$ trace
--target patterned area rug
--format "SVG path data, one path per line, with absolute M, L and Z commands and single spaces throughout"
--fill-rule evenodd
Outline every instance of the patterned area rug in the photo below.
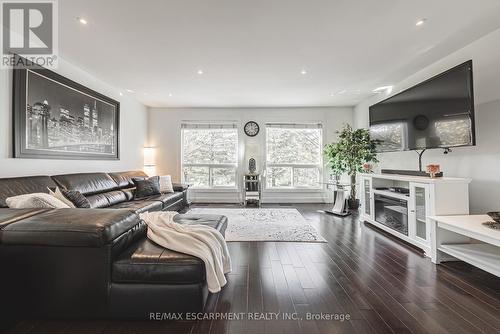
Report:
M 272 209 L 268 208 L 260 209 L 235 209 L 213 208 L 193 208 L 188 213 L 196 214 L 215 214 L 227 216 L 228 220 L 228 226 L 225 234 L 227 241 L 281 241 L 304 242 L 327 242 L 309 222 L 301 215 L 297 209 Z

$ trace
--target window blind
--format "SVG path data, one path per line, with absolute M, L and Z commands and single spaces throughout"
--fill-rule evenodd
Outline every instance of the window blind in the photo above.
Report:
M 209 122 L 211 123 L 205 122 L 182 122 L 181 124 L 181 128 L 184 129 L 235 129 L 238 127 L 237 126 L 236 122 Z
M 321 129 L 323 124 L 319 123 L 267 123 L 266 126 L 268 128 L 286 128 L 291 129 L 289 128 L 296 129 Z

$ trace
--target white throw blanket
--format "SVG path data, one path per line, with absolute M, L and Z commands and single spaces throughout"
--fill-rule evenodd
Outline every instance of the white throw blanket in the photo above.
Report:
M 231 272 L 231 261 L 226 242 L 222 234 L 212 227 L 201 225 L 186 225 L 175 223 L 172 218 L 179 213 L 175 212 L 153 212 L 140 214 L 140 218 L 145 221 L 148 226 L 147 237 L 154 242 L 168 249 L 198 257 L 203 261 L 205 265 L 208 290 L 213 293 L 219 292 L 227 282 L 224 274 Z

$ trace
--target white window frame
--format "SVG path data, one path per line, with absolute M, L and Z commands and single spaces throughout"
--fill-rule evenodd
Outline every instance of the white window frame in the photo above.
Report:
M 321 153 L 320 154 L 319 164 L 302 164 L 290 163 L 286 164 L 278 163 L 269 163 L 267 160 L 267 131 L 268 127 L 278 127 L 294 129 L 295 128 L 316 128 L 321 130 L 320 136 L 320 153 L 323 149 L 324 134 L 322 122 L 306 123 L 308 122 L 300 123 L 272 123 L 270 122 L 265 124 L 264 154 L 266 173 L 266 177 L 264 181 L 264 189 L 267 191 L 277 191 L 275 192 L 293 190 L 316 191 L 322 191 L 324 187 L 322 184 L 324 167 L 323 156 Z M 291 168 L 291 178 L 292 186 L 288 187 L 269 187 L 267 181 L 268 170 L 273 167 L 280 167 Z M 296 168 L 317 168 L 319 171 L 318 183 L 316 187 L 300 186 L 294 185 L 294 172 Z
M 238 153 L 239 145 L 239 131 L 236 123 L 210 122 L 211 123 L 203 122 L 181 122 L 181 178 L 182 182 L 187 183 L 185 178 L 184 167 L 208 167 L 209 171 L 209 187 L 193 186 L 189 189 L 200 190 L 234 190 L 238 189 L 239 172 L 238 169 L 239 151 Z M 184 130 L 187 129 L 192 130 L 197 128 L 202 129 L 235 129 L 237 137 L 236 138 L 236 163 L 184 163 Z M 213 184 L 213 170 L 218 168 L 230 168 L 234 169 L 235 175 L 235 186 L 218 186 Z

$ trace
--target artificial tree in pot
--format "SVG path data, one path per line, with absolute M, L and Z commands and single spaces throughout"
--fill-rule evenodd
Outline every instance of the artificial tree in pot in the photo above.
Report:
M 350 196 L 348 203 L 350 209 L 357 209 L 359 206 L 359 201 L 356 196 L 356 177 L 358 172 L 363 172 L 363 163 L 374 163 L 378 162 L 376 155 L 376 142 L 370 138 L 369 130 L 365 129 L 358 129 L 354 130 L 350 125 L 346 124 L 338 134 L 338 142 L 325 145 L 324 150 L 324 154 L 328 165 L 336 176 L 346 173 L 350 176 L 351 182 Z

